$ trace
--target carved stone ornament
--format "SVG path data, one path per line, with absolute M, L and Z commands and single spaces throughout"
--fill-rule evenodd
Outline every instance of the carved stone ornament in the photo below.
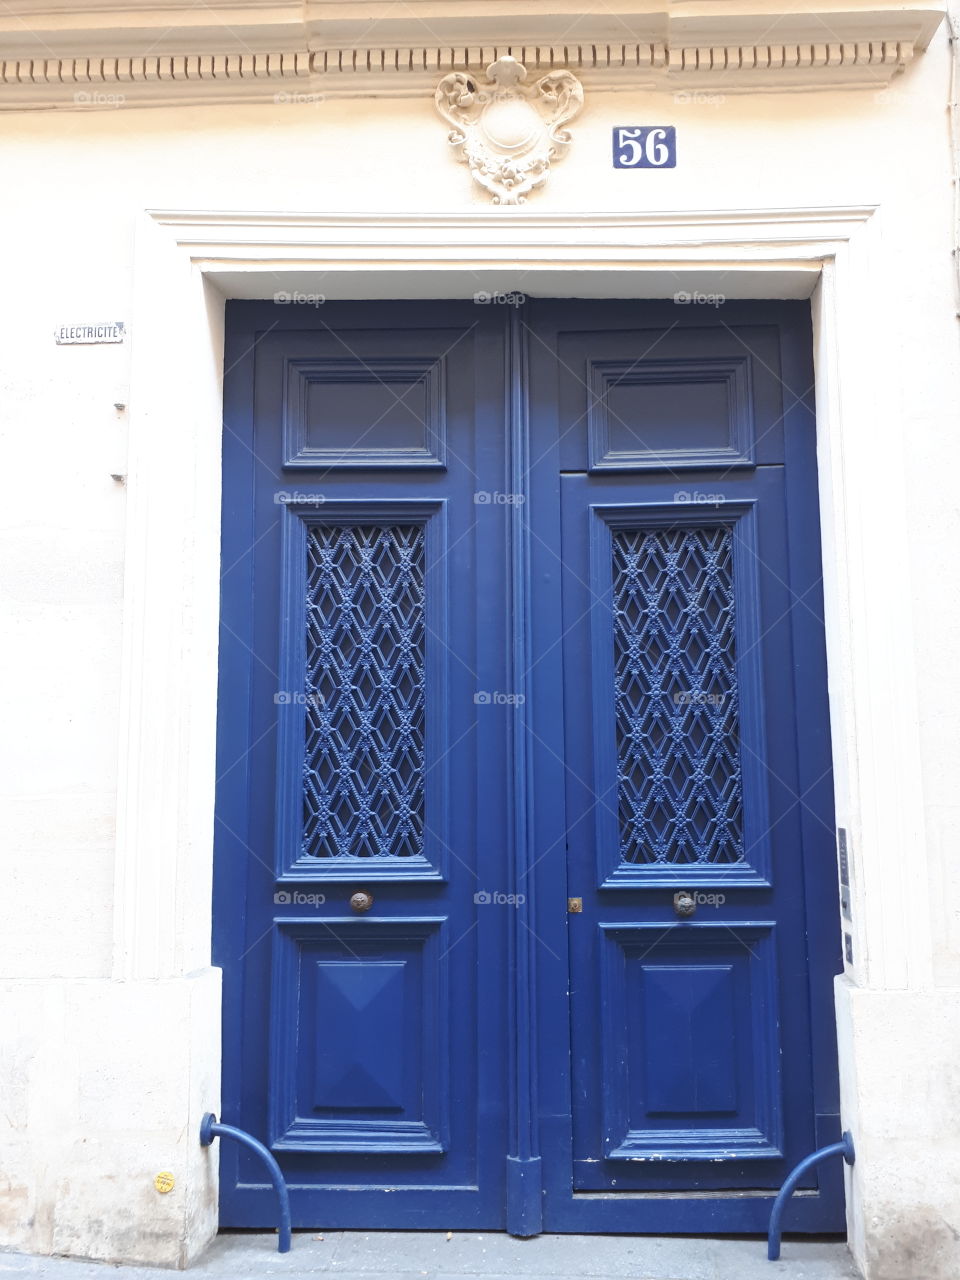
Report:
M 513 205 L 524 203 L 529 192 L 546 181 L 552 162 L 564 156 L 572 137 L 563 126 L 579 113 L 584 102 L 581 82 L 569 71 L 552 71 L 530 86 L 524 85 L 526 68 L 510 55 L 500 57 L 486 69 L 489 84 L 481 87 L 473 75 L 458 71 L 446 75 L 437 86 L 435 100 L 440 115 L 453 127 L 448 139 L 477 182 L 493 196 L 494 204 Z

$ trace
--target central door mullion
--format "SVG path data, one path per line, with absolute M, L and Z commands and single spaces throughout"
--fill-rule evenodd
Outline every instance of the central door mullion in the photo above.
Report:
M 517 904 L 509 925 L 511 1087 L 510 1092 L 510 1147 L 507 1158 L 507 1230 L 517 1237 L 539 1234 L 542 1226 L 541 1188 L 542 1184 L 538 1126 L 535 983 L 536 979 L 536 932 L 530 922 L 536 907 L 532 893 L 533 825 L 532 744 L 529 717 L 528 687 L 531 664 L 531 609 L 529 497 L 529 407 L 527 393 L 527 331 L 518 307 L 509 310 L 506 337 L 506 510 L 508 514 L 507 575 L 509 606 L 507 619 L 510 687 L 508 742 L 508 777 L 511 891 Z

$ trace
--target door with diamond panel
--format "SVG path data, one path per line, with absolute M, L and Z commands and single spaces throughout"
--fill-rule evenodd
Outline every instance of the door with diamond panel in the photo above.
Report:
M 570 1155 L 549 1177 L 545 1225 L 556 1230 L 765 1231 L 772 1196 L 797 1160 L 840 1134 L 832 1032 L 831 979 L 838 968 L 836 890 L 808 323 L 801 304 L 729 304 L 708 319 L 668 304 L 543 304 L 531 353 L 530 400 L 535 406 L 532 493 L 545 506 L 559 487 L 559 525 L 534 539 L 533 578 L 557 580 L 553 615 L 538 611 L 543 661 L 532 720 L 537 739 L 554 747 L 539 784 L 566 797 L 562 827 L 549 814 L 539 825 L 540 870 L 565 850 L 571 1074 L 547 1080 L 541 1106 L 549 1117 L 571 1098 L 569 1125 L 551 1119 L 552 1142 Z M 793 1220 L 799 1230 L 842 1230 L 842 1185 L 837 1169 L 807 1178 Z M 560 979 L 557 962 L 545 957 L 540 1016 L 548 1017 L 549 987 Z M 564 688 L 562 719 L 549 689 L 559 680 Z
M 798 1159 L 840 1136 L 831 989 L 839 958 L 809 319 L 802 303 L 729 303 L 712 311 L 663 303 L 529 300 L 515 308 L 459 302 L 330 302 L 321 307 L 228 303 L 225 393 L 222 609 L 214 948 L 224 975 L 223 1117 L 269 1144 L 291 1185 L 294 1225 L 304 1227 L 728 1233 L 764 1231 L 775 1191 Z M 274 1195 L 253 1155 L 222 1144 L 221 1223 L 249 1227 L 275 1222 Z M 842 1175 L 829 1164 L 806 1177 L 792 1203 L 790 1228 L 811 1232 L 843 1229 Z
M 224 446 L 224 518 L 215 945 L 225 975 L 223 1115 L 270 1145 L 291 1185 L 295 1226 L 502 1226 L 504 1219 L 506 1054 L 502 1021 L 506 912 L 479 910 L 477 892 L 504 886 L 505 778 L 499 749 L 502 715 L 477 716 L 476 691 L 503 689 L 505 605 L 497 585 L 505 532 L 473 495 L 501 488 L 505 425 L 504 334 L 500 321 L 470 304 L 331 304 L 318 308 L 229 303 Z M 226 1143 L 222 1152 L 221 1222 L 260 1227 L 275 1221 L 275 1198 L 256 1159 Z

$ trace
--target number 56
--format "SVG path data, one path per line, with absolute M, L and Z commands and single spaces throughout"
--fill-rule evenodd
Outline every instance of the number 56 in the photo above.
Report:
M 676 167 L 676 129 L 672 126 L 638 126 L 634 127 L 616 127 L 613 131 L 614 168 L 665 168 Z

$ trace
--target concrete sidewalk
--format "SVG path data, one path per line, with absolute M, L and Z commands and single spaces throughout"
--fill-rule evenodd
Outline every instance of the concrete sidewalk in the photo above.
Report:
M 416 1232 L 297 1232 L 290 1254 L 276 1254 L 276 1235 L 256 1233 L 223 1233 L 186 1276 L 238 1280 L 244 1277 L 310 1277 L 328 1275 L 344 1280 L 509 1280 L 527 1276 L 539 1280 L 769 1280 L 855 1280 L 858 1274 L 843 1242 L 785 1241 L 780 1262 L 767 1262 L 765 1239 L 714 1239 L 667 1237 L 544 1235 L 525 1241 L 497 1233 L 458 1233 Z M 19 1276 L 59 1280 L 161 1280 L 175 1274 L 167 1270 L 0 1253 L 0 1280 Z

